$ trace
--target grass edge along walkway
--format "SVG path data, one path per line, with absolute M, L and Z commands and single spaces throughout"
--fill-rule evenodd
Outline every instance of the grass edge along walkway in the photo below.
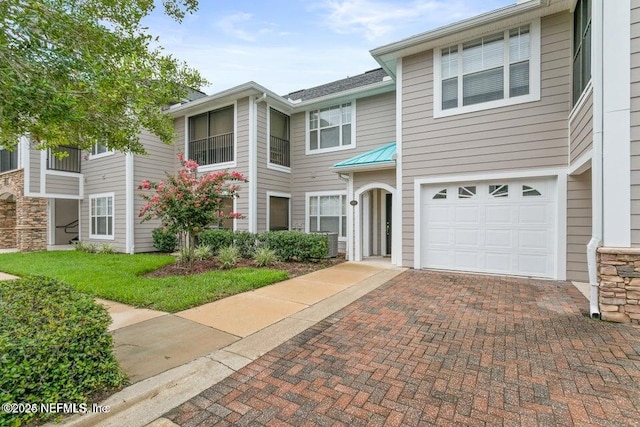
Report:
M 174 262 L 173 256 L 150 254 L 97 254 L 74 251 L 19 253 L 0 254 L 0 271 L 19 276 L 39 275 L 58 279 L 76 290 L 94 296 L 135 306 L 174 313 L 228 296 L 254 289 L 287 279 L 289 275 L 283 271 L 258 268 L 241 268 L 224 271 L 214 271 L 186 276 L 174 276 L 158 278 L 142 277 L 144 274 Z

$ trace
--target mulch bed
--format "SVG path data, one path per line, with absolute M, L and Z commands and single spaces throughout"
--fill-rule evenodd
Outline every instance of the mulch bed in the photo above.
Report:
M 145 274 L 145 277 L 157 277 L 180 276 L 198 274 L 213 270 L 220 270 L 219 263 L 214 259 L 207 259 L 209 260 L 195 261 L 192 266 L 184 264 L 171 264 L 149 273 Z M 333 266 L 345 262 L 344 254 L 338 254 L 338 257 L 325 259 L 315 262 L 277 262 L 266 268 L 287 271 L 290 278 L 295 277 Z M 256 268 L 254 261 L 249 259 L 241 259 L 236 266 L 236 268 L 242 268 L 247 267 Z

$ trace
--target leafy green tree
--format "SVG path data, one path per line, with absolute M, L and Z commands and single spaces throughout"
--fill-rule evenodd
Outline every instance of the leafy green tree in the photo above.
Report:
M 29 135 L 39 148 L 70 146 L 86 149 L 99 142 L 115 150 L 143 153 L 144 149 L 138 140 L 139 131 L 145 128 L 157 135 L 164 143 L 171 143 L 174 133 L 171 119 L 162 113 L 161 107 L 184 99 L 188 88 L 198 88 L 205 82 L 199 74 L 157 47 L 158 39 L 148 34 L 141 20 L 154 10 L 154 0 L 0 0 L 0 145 L 11 148 L 21 135 Z M 179 22 L 189 13 L 197 10 L 197 0 L 162 0 L 166 14 Z

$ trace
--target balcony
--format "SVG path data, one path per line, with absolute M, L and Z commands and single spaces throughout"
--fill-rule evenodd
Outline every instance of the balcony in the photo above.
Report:
M 188 151 L 190 159 L 195 161 L 200 165 L 209 165 L 225 163 L 234 161 L 234 132 L 214 136 L 191 141 L 189 143 Z
M 282 139 L 271 135 L 270 140 L 270 163 L 286 167 L 290 167 L 290 144 L 289 140 Z
M 53 154 L 51 150 L 48 150 L 47 161 L 47 169 L 57 171 L 77 173 L 81 173 L 81 150 L 73 147 L 61 146 L 54 149 L 59 153 L 67 153 L 67 156 L 60 158 Z

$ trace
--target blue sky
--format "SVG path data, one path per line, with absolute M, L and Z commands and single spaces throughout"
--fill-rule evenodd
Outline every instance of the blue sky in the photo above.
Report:
M 379 0 L 318 0 L 314 1 L 250 0 L 223 1 L 219 0 L 200 0 L 199 10 L 179 24 L 164 16 L 160 7 L 145 21 L 150 33 L 156 36 L 166 51 L 197 69 L 211 84 L 202 90 L 211 94 L 252 80 L 280 94 L 311 87 L 380 67 L 370 55 L 368 50 L 450 23 L 511 4 L 517 0 L 423 0 L 405 1 Z

